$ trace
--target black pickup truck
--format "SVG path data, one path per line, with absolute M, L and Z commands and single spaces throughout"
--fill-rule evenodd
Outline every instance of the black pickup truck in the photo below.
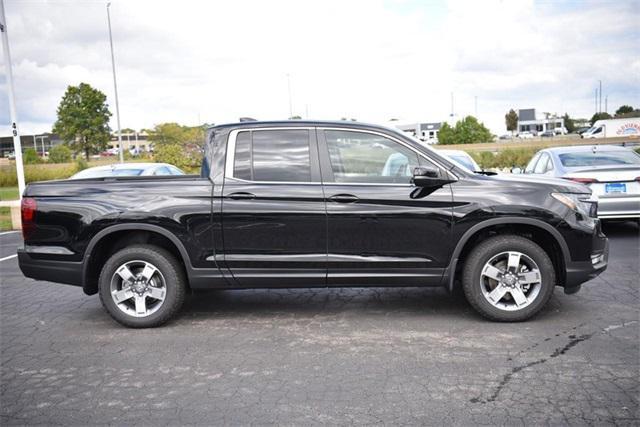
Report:
M 287 121 L 279 122 L 246 122 L 208 128 L 201 176 L 125 177 L 31 183 L 26 189 L 22 203 L 24 246 L 18 251 L 20 268 L 27 277 L 81 286 L 87 295 L 99 294 L 104 307 L 115 320 L 131 328 L 162 325 L 179 311 L 187 292 L 199 289 L 234 289 L 268 287 L 435 286 L 462 290 L 471 305 L 487 318 L 499 321 L 519 321 L 531 317 L 545 305 L 557 285 L 567 293 L 578 292 L 581 284 L 606 270 L 609 246 L 597 218 L 597 204 L 585 186 L 570 181 L 477 174 L 451 162 L 405 134 L 384 127 L 348 122 Z

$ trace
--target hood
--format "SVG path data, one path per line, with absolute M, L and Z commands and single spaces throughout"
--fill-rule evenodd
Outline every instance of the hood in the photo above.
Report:
M 591 190 L 588 186 L 572 181 L 559 178 L 525 174 L 499 174 L 499 175 L 487 177 L 487 179 L 495 181 L 503 181 L 513 183 L 528 184 L 538 186 L 548 186 L 550 192 L 579 193 L 586 194 L 590 194 Z

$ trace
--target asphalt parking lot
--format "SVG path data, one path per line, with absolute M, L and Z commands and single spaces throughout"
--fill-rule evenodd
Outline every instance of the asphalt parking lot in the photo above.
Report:
M 567 297 L 558 287 L 547 308 L 532 322 L 500 325 L 483 320 L 463 301 L 440 290 L 411 288 L 221 291 L 192 295 L 179 318 L 161 329 L 133 330 L 118 326 L 101 307 L 98 296 L 88 297 L 78 288 L 23 278 L 14 257 L 0 262 L 0 422 L 4 424 L 137 424 L 256 425 L 275 424 L 543 424 L 638 424 L 640 392 L 640 242 L 636 223 L 606 225 L 605 231 L 611 238 L 610 265 L 603 275 L 584 286 L 582 292 Z M 0 235 L 0 259 L 12 255 L 20 242 L 19 233 Z

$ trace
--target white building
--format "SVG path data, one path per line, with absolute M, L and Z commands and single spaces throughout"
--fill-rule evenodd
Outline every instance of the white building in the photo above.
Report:
M 409 134 L 429 144 L 438 144 L 438 133 L 441 127 L 442 123 L 438 122 L 436 123 L 419 123 L 405 124 L 403 125 L 399 124 L 395 126 L 404 132 Z
M 139 153 L 151 151 L 151 148 L 148 139 L 148 133 L 144 130 L 140 132 L 123 130 L 122 133 L 122 142 L 124 150 L 133 151 Z M 108 148 L 115 149 L 119 149 L 118 138 L 117 132 L 112 133 Z
M 556 117 L 546 113 L 546 118 L 539 118 L 536 116 L 536 112 L 534 108 L 522 109 L 518 110 L 518 126 L 517 131 L 518 133 L 525 132 L 530 132 L 535 134 L 549 130 L 553 130 L 556 132 L 566 133 L 563 117 Z

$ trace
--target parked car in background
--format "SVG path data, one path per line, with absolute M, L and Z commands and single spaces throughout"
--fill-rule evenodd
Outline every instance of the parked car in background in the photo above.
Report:
M 455 162 L 457 164 L 473 172 L 480 171 L 483 170 L 468 153 L 464 151 L 460 150 L 440 149 L 435 150 L 440 154 Z
M 520 139 L 530 139 L 534 138 L 534 134 L 528 131 L 523 131 L 525 132 L 520 132 L 517 137 Z
M 509 140 L 513 139 L 513 135 L 509 134 L 504 134 L 499 136 L 499 140 Z
M 525 169 L 525 174 L 543 175 L 567 179 L 587 185 L 598 199 L 598 217 L 604 219 L 617 219 L 640 218 L 640 155 L 634 151 L 625 147 L 610 145 L 597 145 L 595 146 L 574 146 L 550 148 L 542 150 L 535 154 Z
M 15 152 L 16 151 L 12 151 L 10 152 L 6 155 L 7 160 L 8 159 L 11 160 L 15 160 L 16 157 Z
M 543 138 L 548 137 L 554 137 L 556 134 L 554 130 L 547 130 L 543 132 L 539 135 L 539 136 Z
M 77 173 L 70 177 L 70 179 L 86 179 L 110 177 L 125 176 L 148 176 L 171 175 L 185 175 L 183 171 L 172 165 L 164 163 L 117 163 L 112 165 L 94 167 L 86 169 Z

